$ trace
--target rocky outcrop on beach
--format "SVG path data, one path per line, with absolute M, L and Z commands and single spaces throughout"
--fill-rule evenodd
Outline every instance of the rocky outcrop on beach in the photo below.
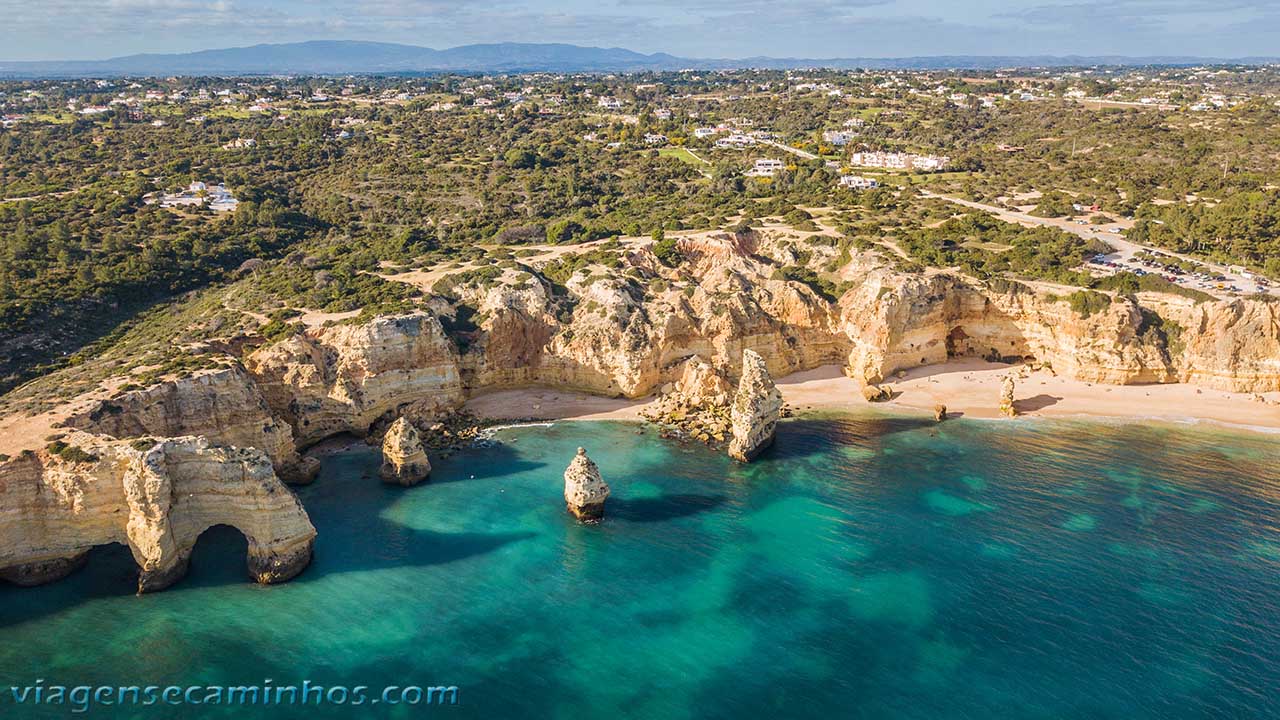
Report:
M 933 411 L 935 423 L 945 421 L 948 417 L 948 413 L 946 405 L 942 404 L 935 404 Z
M 1013 417 L 1018 414 L 1015 404 L 1015 377 L 1013 373 L 1008 373 L 1003 377 L 1000 394 L 998 409 L 1001 414 L 1007 417 Z
M 383 461 L 380 473 L 385 482 L 407 486 L 415 485 L 427 478 L 431 470 L 422 439 L 416 428 L 406 418 L 402 417 L 394 422 L 385 435 L 382 446 Z
M 893 399 L 893 391 L 888 385 L 878 385 L 869 383 L 862 386 L 862 394 L 864 399 L 868 402 L 886 402 Z
M 605 501 L 610 493 L 610 489 L 603 479 L 596 463 L 588 457 L 584 448 L 579 447 L 575 456 L 564 473 L 564 498 L 569 512 L 582 522 L 597 522 L 603 518 Z
M 729 455 L 740 462 L 749 462 L 772 443 L 782 408 L 782 398 L 769 373 L 763 358 L 755 351 L 747 350 L 743 354 L 743 369 L 731 410 L 731 428 L 732 436 L 728 451 Z
M 675 383 L 664 386 L 656 408 L 642 412 L 642 417 L 654 423 L 674 429 L 678 435 L 713 445 L 724 442 L 729 432 L 730 419 L 729 406 L 733 388 L 714 367 L 696 355 L 684 361 L 680 379 Z
M 138 592 L 161 590 L 182 578 L 199 535 L 215 524 L 237 527 L 248 539 L 248 572 L 256 582 L 275 583 L 293 578 L 309 564 L 315 532 L 303 508 L 291 491 L 279 481 L 266 454 L 256 449 L 212 446 L 205 438 L 193 437 L 123 441 L 72 431 L 47 449 L 0 462 L 0 576 L 26 585 L 53 580 L 75 569 L 91 547 L 118 542 L 129 547 L 139 567 Z

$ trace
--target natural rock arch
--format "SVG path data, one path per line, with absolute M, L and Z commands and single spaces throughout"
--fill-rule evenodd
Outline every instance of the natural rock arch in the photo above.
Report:
M 0 464 L 0 506 L 14 509 L 0 518 L 0 576 L 26 585 L 55 580 L 74 570 L 91 547 L 118 541 L 128 546 L 140 570 L 137 590 L 142 593 L 166 588 L 186 573 L 192 549 L 202 532 L 218 524 L 238 528 L 248 541 L 248 572 L 260 583 L 282 582 L 298 574 L 310 561 L 315 531 L 297 498 L 275 475 L 269 458 L 259 450 L 212 446 L 205 438 L 175 438 L 158 441 L 112 441 L 84 433 L 72 433 L 62 442 L 76 452 L 56 455 L 47 451 Z

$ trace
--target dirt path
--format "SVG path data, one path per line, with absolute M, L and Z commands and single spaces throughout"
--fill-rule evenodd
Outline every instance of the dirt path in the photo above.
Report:
M 1027 213 L 939 194 L 921 189 L 922 196 L 941 200 L 965 207 L 991 213 L 1003 221 L 1030 226 L 1045 226 L 1054 227 L 1086 238 L 1099 240 L 1112 246 L 1117 251 L 1105 257 L 1110 261 L 1122 264 L 1134 264 L 1134 267 L 1120 269 L 1142 269 L 1134 262 L 1134 256 L 1142 252 L 1158 252 L 1171 257 L 1201 265 L 1217 274 L 1227 277 L 1225 284 L 1240 287 L 1243 293 L 1263 292 L 1254 281 L 1244 278 L 1227 267 L 1190 256 L 1150 247 L 1128 241 L 1120 233 L 1091 230 L 1092 225 L 1082 225 L 1067 218 L 1041 218 Z M 1203 292 L 1220 299 L 1229 299 L 1232 295 L 1216 289 L 1199 287 L 1197 282 L 1179 279 L 1178 285 Z M 1108 228 L 1118 227 L 1127 230 L 1132 228 L 1134 222 L 1127 220 L 1105 223 Z M 1271 289 L 1269 294 L 1280 294 L 1280 289 Z

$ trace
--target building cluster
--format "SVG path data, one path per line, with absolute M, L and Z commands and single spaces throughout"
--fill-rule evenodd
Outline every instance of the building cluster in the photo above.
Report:
M 145 204 L 158 204 L 164 208 L 193 207 L 206 206 L 214 212 L 231 212 L 237 209 L 239 202 L 223 184 L 211 185 L 198 181 L 192 183 L 185 189 L 176 193 L 152 193 L 144 197 Z
M 945 169 L 950 163 L 950 158 L 946 156 L 924 155 L 918 155 L 909 153 L 875 151 L 871 152 L 853 152 L 850 157 L 850 164 L 854 166 L 898 170 L 931 172 Z

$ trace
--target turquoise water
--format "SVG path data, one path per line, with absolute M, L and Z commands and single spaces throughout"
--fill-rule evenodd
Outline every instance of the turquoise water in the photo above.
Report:
M 291 584 L 264 588 L 243 582 L 244 539 L 228 528 L 213 529 L 200 540 L 189 578 L 165 593 L 134 598 L 127 552 L 117 546 L 96 550 L 90 567 L 62 583 L 35 589 L 0 588 L 0 717 L 67 717 L 67 708 L 14 708 L 7 687 L 44 680 L 47 685 L 252 684 L 457 685 L 460 704 L 453 707 L 191 708 L 93 708 L 92 717 L 182 717 L 737 718 L 1266 718 L 1280 716 L 1280 440 L 1206 430 L 1065 422 L 933 422 L 875 416 L 836 416 L 783 422 L 774 448 L 747 467 L 697 446 L 674 444 L 624 423 L 567 423 L 499 432 L 500 445 L 436 460 L 432 483 L 409 489 L 386 487 L 377 480 L 378 455 L 363 449 L 328 457 L 319 481 L 299 493 L 320 533 L 313 567 Z M 586 447 L 614 489 L 603 525 L 581 527 L 563 511 L 561 474 L 579 444 Z

